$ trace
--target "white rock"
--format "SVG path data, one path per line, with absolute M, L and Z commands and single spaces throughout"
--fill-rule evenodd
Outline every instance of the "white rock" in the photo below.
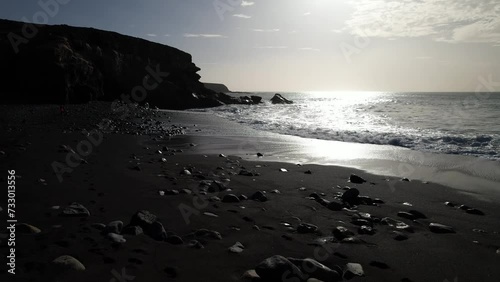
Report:
M 243 252 L 243 251 L 245 247 L 240 242 L 236 242 L 234 245 L 229 248 L 229 251 L 233 253 L 239 253 Z
M 65 270 L 84 271 L 86 269 L 84 265 L 74 257 L 68 255 L 64 255 L 55 259 L 52 263 L 52 264 Z
M 349 272 L 356 276 L 362 276 L 364 275 L 364 271 L 362 266 L 360 264 L 356 263 L 348 263 L 346 266 L 346 272 Z
M 107 235 L 108 239 L 112 240 L 113 242 L 120 243 L 125 243 L 126 241 L 126 239 L 121 235 L 114 233 L 108 233 Z

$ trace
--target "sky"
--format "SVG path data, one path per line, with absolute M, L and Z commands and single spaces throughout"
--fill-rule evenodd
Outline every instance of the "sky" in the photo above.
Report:
M 201 68 L 202 81 L 223 83 L 234 91 L 476 91 L 484 81 L 500 82 L 500 0 L 241 0 L 3 0 L 0 4 L 0 18 L 30 22 L 90 27 L 117 32 L 172 46 L 191 54 L 195 64 Z M 500 83 L 491 83 L 497 87 L 500 92 Z

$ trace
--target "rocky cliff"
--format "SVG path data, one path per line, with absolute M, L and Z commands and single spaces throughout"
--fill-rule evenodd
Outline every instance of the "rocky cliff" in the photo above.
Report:
M 119 98 L 169 109 L 180 109 L 217 106 L 223 103 L 238 103 L 239 100 L 208 89 L 199 81 L 200 77 L 197 73 L 200 69 L 193 63 L 191 55 L 171 47 L 116 33 L 88 28 L 71 27 L 64 25 L 51 26 L 45 25 L 35 25 L 4 20 L 0 20 L 0 87 L 1 103 L 80 103 L 92 100 L 114 100 Z
M 226 93 L 231 92 L 226 85 L 218 83 L 203 83 L 206 88 L 214 91 L 220 93 Z

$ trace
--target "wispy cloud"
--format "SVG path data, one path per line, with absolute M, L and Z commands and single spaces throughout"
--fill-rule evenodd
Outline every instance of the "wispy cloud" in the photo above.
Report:
M 185 33 L 187 34 L 182 35 L 187 38 L 226 38 L 228 37 L 218 34 L 197 34 Z
M 281 30 L 279 29 L 252 29 L 253 31 L 258 32 L 278 32 Z
M 452 42 L 477 42 L 500 43 L 500 1 L 496 0 L 488 1 L 466 0 L 424 0 L 414 1 L 402 0 L 398 1 L 386 0 L 353 0 L 349 2 L 354 6 L 355 10 L 351 19 L 346 22 L 347 29 L 353 34 L 363 36 L 390 38 L 403 37 L 427 37 L 437 41 Z
M 241 4 L 241 6 L 245 7 L 252 6 L 256 3 L 255 2 L 249 1 L 247 1 L 243 0 Z
M 165 37 L 170 37 L 172 35 L 168 34 L 164 34 Z
M 233 17 L 243 18 L 244 19 L 249 19 L 253 17 L 248 15 L 242 14 L 234 14 Z
M 311 12 L 307 12 L 302 15 L 307 16 L 311 15 Z
M 148 35 L 146 36 L 153 37 L 157 37 L 157 34 L 150 33 L 145 35 Z

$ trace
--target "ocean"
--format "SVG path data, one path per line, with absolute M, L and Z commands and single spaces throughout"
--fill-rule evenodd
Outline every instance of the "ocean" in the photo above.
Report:
M 281 93 L 285 98 L 295 101 L 290 105 L 273 105 L 269 101 L 275 93 L 259 92 L 236 94 L 231 95 L 257 95 L 263 97 L 264 103 L 260 105 L 227 105 L 215 108 L 200 110 L 252 127 L 253 129 L 300 137 L 356 143 L 364 143 L 397 146 L 425 152 L 472 156 L 500 161 L 500 93 L 400 93 L 378 92 L 321 92 Z

